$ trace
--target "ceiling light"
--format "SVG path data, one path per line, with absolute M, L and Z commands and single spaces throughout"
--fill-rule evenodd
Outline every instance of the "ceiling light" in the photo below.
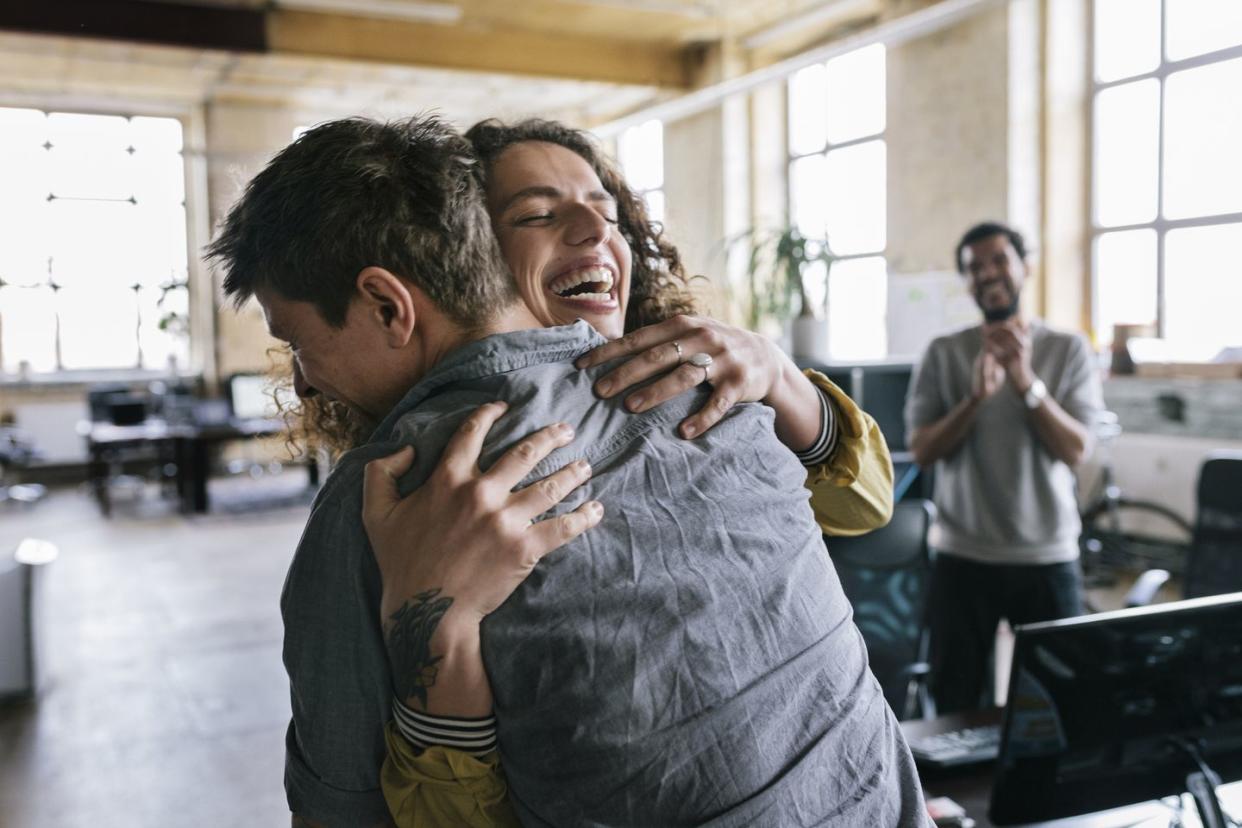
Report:
M 459 22 L 463 15 L 462 9 L 453 3 L 441 2 L 424 2 L 420 0 L 278 0 L 277 6 L 285 9 L 334 13 L 348 15 L 444 24 L 453 24 Z

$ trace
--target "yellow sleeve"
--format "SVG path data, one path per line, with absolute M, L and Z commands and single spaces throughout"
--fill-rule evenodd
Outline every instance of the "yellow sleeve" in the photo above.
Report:
M 837 448 L 824 464 L 808 468 L 806 485 L 811 493 L 811 504 L 817 521 L 825 535 L 852 536 L 863 534 L 886 525 L 891 517 L 893 508 L 893 468 L 886 441 L 873 418 L 857 406 L 849 396 L 821 373 L 809 369 L 803 372 L 810 381 L 826 393 L 834 404 L 838 429 Z
M 397 828 L 438 828 L 442 826 L 467 826 L 471 828 L 519 828 L 520 824 L 509 801 L 506 782 L 499 764 L 499 754 L 495 750 L 478 759 L 464 752 L 441 747 L 434 747 L 418 753 L 389 721 L 385 731 L 388 753 L 381 772 L 381 788 Z

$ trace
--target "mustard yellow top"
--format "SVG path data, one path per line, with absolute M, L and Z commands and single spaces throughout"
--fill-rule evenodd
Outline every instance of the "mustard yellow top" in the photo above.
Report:
M 390 721 L 385 732 L 389 752 L 381 773 L 381 787 L 397 828 L 429 828 L 452 825 L 473 828 L 507 828 L 520 825 L 510 805 L 497 750 L 479 757 L 437 746 L 420 753 L 405 740 Z M 854 536 L 885 526 L 893 511 L 893 469 L 887 444 L 875 421 L 824 375 L 809 369 L 803 373 L 833 401 L 837 418 L 838 438 L 835 450 L 826 463 L 809 468 L 806 484 L 816 519 L 825 535 Z
M 442 828 L 446 826 L 468 826 L 482 828 L 521 828 L 508 799 L 506 782 L 499 764 L 499 752 L 494 750 L 479 759 L 466 753 L 441 747 L 432 747 L 420 753 L 397 731 L 394 722 L 388 722 L 385 732 L 388 753 L 381 772 L 381 787 L 396 828 Z
M 893 468 L 887 444 L 875 420 L 855 404 L 851 398 L 824 375 L 811 369 L 803 373 L 833 401 L 837 414 L 838 438 L 837 447 L 826 463 L 808 469 L 806 485 L 811 492 L 811 506 L 823 533 L 832 536 L 854 536 L 864 534 L 887 524 L 893 512 Z

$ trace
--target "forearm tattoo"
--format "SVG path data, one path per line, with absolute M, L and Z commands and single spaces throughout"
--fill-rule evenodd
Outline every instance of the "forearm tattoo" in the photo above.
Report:
M 451 597 L 439 597 L 441 590 L 436 588 L 416 594 L 391 615 L 386 633 L 386 643 L 393 675 L 394 690 L 398 698 L 406 701 L 417 700 L 426 709 L 428 688 L 434 686 L 441 656 L 433 656 L 430 650 L 431 640 L 438 625 L 453 602 Z

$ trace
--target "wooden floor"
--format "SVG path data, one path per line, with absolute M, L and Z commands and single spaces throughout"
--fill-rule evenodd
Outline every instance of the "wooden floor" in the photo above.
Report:
M 61 557 L 42 571 L 47 684 L 37 702 L 0 705 L 0 825 L 4 828 L 168 828 L 172 826 L 269 826 L 290 824 L 282 786 L 284 734 L 289 714 L 287 683 L 280 657 L 281 634 L 278 601 L 285 571 L 308 511 L 305 505 L 186 519 L 173 514 L 155 498 L 120 505 L 112 520 L 104 520 L 84 493 L 56 492 L 31 509 L 0 511 L 0 553 L 8 555 L 21 537 L 37 536 L 57 543 Z
M 212 485 L 218 513 L 189 519 L 174 514 L 154 496 L 119 504 L 112 520 L 101 519 L 92 501 L 77 491 L 56 492 L 32 509 L 0 511 L 0 553 L 9 554 L 21 538 L 34 535 L 58 544 L 61 557 L 42 571 L 48 683 L 37 703 L 0 705 L 0 828 L 145 828 L 289 825 L 282 784 L 283 740 L 289 714 L 287 682 L 280 659 L 281 627 L 277 604 L 284 574 L 307 514 L 307 505 L 236 512 L 251 490 L 244 479 L 234 483 L 232 502 L 221 481 Z M 1119 605 L 1121 588 L 1094 596 L 1100 609 Z

